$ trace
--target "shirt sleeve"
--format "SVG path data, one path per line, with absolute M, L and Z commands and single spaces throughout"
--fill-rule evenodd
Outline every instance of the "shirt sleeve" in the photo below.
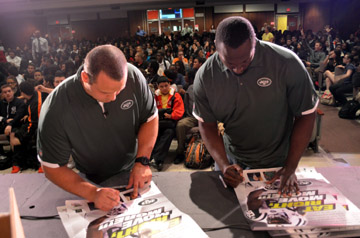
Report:
M 51 102 L 51 94 L 43 104 L 41 109 L 38 127 L 37 146 L 38 155 L 38 159 L 40 163 L 48 167 L 53 168 L 57 168 L 63 166 L 67 164 L 71 154 L 71 146 L 63 126 L 63 122 L 61 110 L 56 110 L 50 106 Z
M 286 79 L 287 95 L 289 107 L 290 110 L 294 116 L 298 116 L 310 114 L 316 110 L 319 100 L 311 79 L 307 71 L 301 62 L 297 57 L 295 57 L 288 61 L 286 67 Z
M 194 102 L 193 115 L 198 121 L 203 122 L 215 122 L 217 121 L 214 116 L 208 101 L 207 93 L 206 92 L 203 79 L 204 79 L 204 70 L 202 70 L 206 67 L 201 67 L 195 77 L 193 89 L 194 91 Z

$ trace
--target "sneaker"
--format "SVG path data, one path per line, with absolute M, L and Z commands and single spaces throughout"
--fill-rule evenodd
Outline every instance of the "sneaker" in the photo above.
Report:
M 182 163 L 185 158 L 185 155 L 183 154 L 177 154 L 175 160 L 174 159 L 174 164 L 178 164 Z
M 18 166 L 12 166 L 12 169 L 11 173 L 19 173 L 20 171 L 20 167 Z
M 157 163 L 156 164 L 156 168 L 159 172 L 162 171 L 163 167 L 163 162 L 159 162 Z
M 43 168 L 42 170 L 42 166 L 40 166 L 38 170 L 38 173 L 44 173 Z

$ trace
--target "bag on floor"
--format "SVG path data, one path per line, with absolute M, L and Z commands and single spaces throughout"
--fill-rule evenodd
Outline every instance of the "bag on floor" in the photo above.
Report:
M 187 168 L 197 169 L 201 169 L 206 168 L 212 165 L 213 161 L 213 160 L 205 146 L 205 145 L 199 134 L 194 134 L 191 138 L 186 150 L 184 163 Z
M 360 108 L 360 104 L 358 101 L 354 100 L 350 100 L 341 108 L 338 114 L 339 117 L 345 119 L 355 119 L 356 117 L 356 113 Z
M 322 95 L 320 99 L 320 103 L 324 105 L 329 105 L 331 106 L 335 104 L 335 101 L 333 96 L 329 90 L 326 90 L 323 95 Z
M 10 168 L 12 165 L 12 161 L 11 157 L 9 157 L 1 156 L 0 161 L 0 170 L 4 170 Z

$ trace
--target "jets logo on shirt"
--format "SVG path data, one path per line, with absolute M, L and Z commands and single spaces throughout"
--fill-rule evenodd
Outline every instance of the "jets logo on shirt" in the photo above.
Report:
M 257 82 L 258 86 L 263 87 L 267 87 L 271 85 L 272 84 L 272 80 L 269 78 L 264 77 L 257 80 Z
M 131 99 L 124 101 L 121 105 L 121 109 L 123 110 L 127 110 L 131 108 L 132 107 L 134 103 L 133 100 L 129 100 Z

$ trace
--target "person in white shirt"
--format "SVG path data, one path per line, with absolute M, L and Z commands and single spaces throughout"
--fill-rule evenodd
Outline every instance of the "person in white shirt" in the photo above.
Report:
M 162 51 L 158 51 L 156 57 L 157 61 L 159 65 L 159 67 L 158 72 L 157 72 L 159 76 L 163 76 L 165 70 L 170 68 L 170 64 L 171 65 L 169 61 L 164 58 L 164 52 Z
M 38 31 L 35 31 L 35 38 L 32 42 L 32 54 L 33 58 L 36 63 L 37 66 L 39 66 L 41 62 L 41 59 L 43 55 L 49 53 L 48 41 L 40 35 L 40 31 L 36 30 Z
M 20 57 L 15 55 L 15 51 L 14 50 L 10 50 L 8 53 L 10 54 L 7 56 L 6 57 L 7 62 L 8 62 L 15 66 L 18 70 L 20 69 L 21 59 Z

